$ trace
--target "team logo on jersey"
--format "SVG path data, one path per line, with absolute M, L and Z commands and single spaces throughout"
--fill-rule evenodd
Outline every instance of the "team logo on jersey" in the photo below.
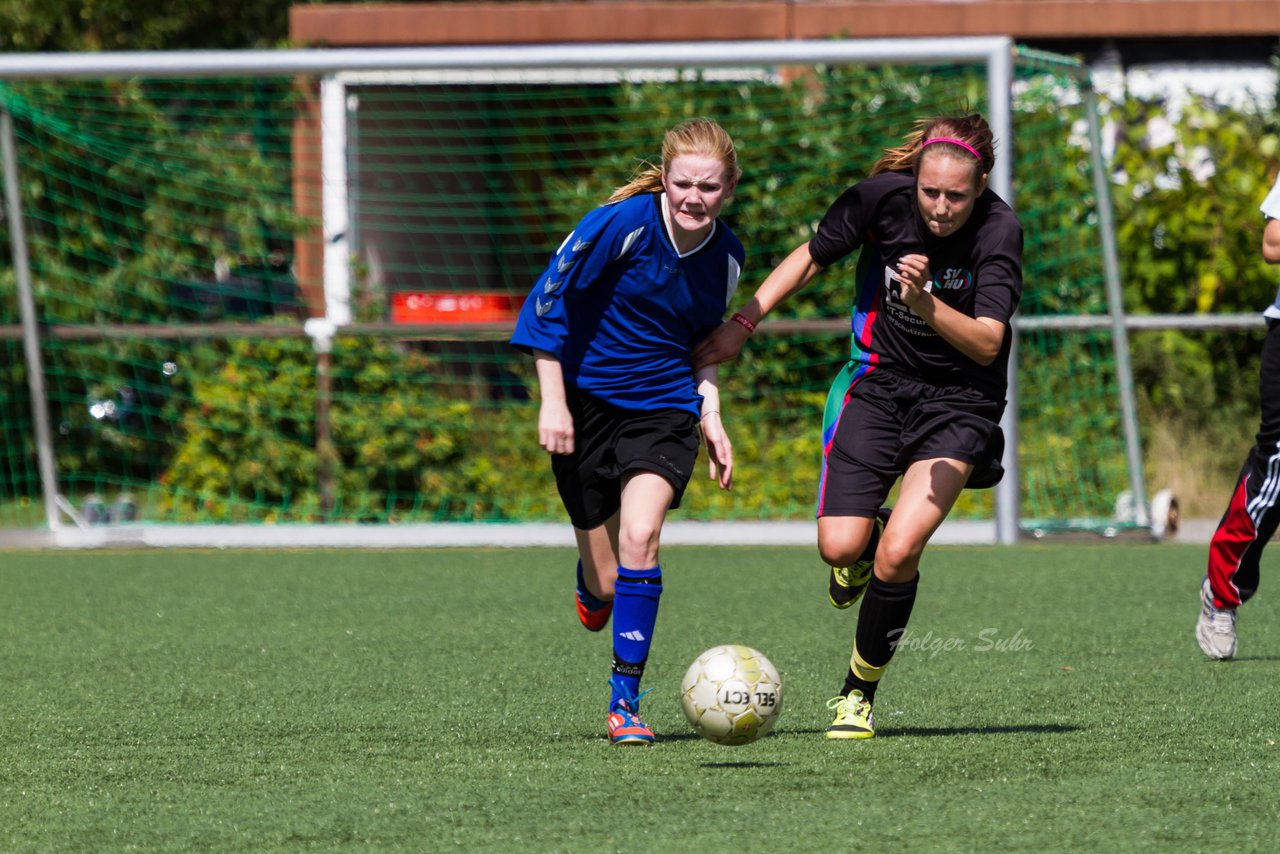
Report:
M 971 272 L 962 268 L 946 268 L 935 276 L 936 287 L 942 290 L 961 290 L 969 288 L 972 283 L 972 276 Z
M 901 281 L 896 268 L 886 265 L 884 269 L 883 292 L 886 307 L 892 310 L 905 312 L 909 310 L 901 298 Z M 933 282 L 925 282 L 923 288 L 927 292 L 931 291 Z
M 884 310 L 882 315 L 889 324 L 906 334 L 921 336 L 937 335 L 901 298 L 901 281 L 896 270 L 888 265 L 884 269 L 883 290 L 884 299 L 881 305 Z M 925 282 L 923 290 L 930 293 L 935 286 L 935 282 Z

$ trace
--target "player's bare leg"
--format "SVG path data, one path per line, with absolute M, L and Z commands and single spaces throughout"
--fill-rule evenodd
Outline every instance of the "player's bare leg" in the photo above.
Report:
M 611 613 L 618 566 L 617 553 L 619 513 L 615 513 L 604 524 L 589 530 L 574 528 L 580 558 L 578 566 L 578 580 L 576 594 L 576 606 L 580 621 L 589 631 L 601 631 L 607 624 Z
M 624 566 L 652 566 L 658 563 L 659 538 L 666 513 L 674 497 L 674 488 L 666 478 L 653 472 L 641 471 L 626 475 L 622 491 L 622 504 L 615 532 L 618 563 Z
M 573 528 L 582 562 L 587 589 L 593 595 L 603 600 L 612 599 L 618 564 L 618 530 L 620 513 L 615 513 L 602 525 L 590 530 Z
M 846 567 L 859 560 L 869 543 L 875 519 L 868 517 L 840 516 L 823 516 L 818 518 L 818 549 L 823 560 L 830 566 Z
M 972 470 L 972 465 L 951 459 L 920 460 L 910 465 L 903 477 L 892 517 L 886 527 L 875 559 L 875 577 L 890 583 L 907 583 L 916 577 L 922 552 L 930 539 L 946 518 L 965 485 Z
M 848 609 L 861 597 L 871 579 L 875 555 L 881 534 L 890 516 L 890 508 L 881 508 L 874 519 L 868 520 L 861 517 L 823 517 L 819 519 L 819 549 L 829 567 L 828 597 L 831 604 L 838 609 Z M 849 555 L 856 553 L 856 557 L 850 559 Z

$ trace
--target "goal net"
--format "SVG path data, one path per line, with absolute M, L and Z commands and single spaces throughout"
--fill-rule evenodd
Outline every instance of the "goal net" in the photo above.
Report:
M 995 39 L 726 45 L 637 45 L 539 49 L 291 52 L 213 56 L 198 68 L 95 67 L 89 55 L 72 67 L 8 72 L 0 90 L 7 137 L 4 263 L 0 270 L 0 526 L 184 523 L 557 521 L 563 518 L 545 456 L 536 445 L 537 394 L 531 362 L 505 344 L 515 310 L 564 234 L 657 150 L 665 128 L 688 116 L 714 116 L 735 136 L 745 175 L 724 216 L 748 248 L 739 305 L 774 264 L 810 235 L 827 206 L 922 116 L 973 109 L 995 119 L 1002 173 L 992 184 L 1015 204 L 1026 233 L 1023 317 L 1109 316 L 1083 71 L 1070 60 L 1018 51 Z M 737 487 L 725 494 L 698 472 L 676 519 L 811 519 L 820 460 L 819 426 L 826 387 L 848 355 L 852 264 L 830 270 L 771 317 L 738 360 L 722 369 L 727 425 L 735 445 Z M 1108 525 L 1118 493 L 1131 488 L 1114 326 L 1045 324 L 1019 331 L 1014 479 L 999 495 L 1023 526 Z M 965 492 L 954 517 L 986 520 L 998 515 L 996 491 Z

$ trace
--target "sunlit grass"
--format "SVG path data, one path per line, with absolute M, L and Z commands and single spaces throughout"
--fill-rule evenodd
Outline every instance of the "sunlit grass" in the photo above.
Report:
M 937 548 L 928 552 L 909 641 L 888 671 L 876 707 L 880 735 L 867 743 L 827 742 L 825 702 L 841 685 L 856 616 L 825 604 L 825 573 L 809 548 L 673 548 L 664 551 L 665 591 L 642 711 L 660 737 L 654 748 L 612 749 L 603 738 L 610 640 L 579 628 L 571 606 L 572 555 L 565 550 L 0 552 L 0 848 L 7 850 L 529 850 L 578 851 L 865 850 L 870 851 L 1269 850 L 1280 760 L 1274 687 L 1280 674 L 1280 613 L 1265 591 L 1242 611 L 1240 660 L 1224 664 L 1205 661 L 1192 639 L 1202 547 L 1112 544 Z M 775 732 L 754 745 L 728 749 L 698 739 L 684 722 L 676 694 L 685 666 L 703 648 L 729 641 L 764 650 L 784 676 L 784 708 Z

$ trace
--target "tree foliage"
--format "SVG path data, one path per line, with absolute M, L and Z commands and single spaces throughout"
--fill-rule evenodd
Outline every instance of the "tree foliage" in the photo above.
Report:
M 1126 98 L 1110 111 L 1117 133 L 1112 169 L 1118 240 L 1127 310 L 1132 313 L 1226 314 L 1259 312 L 1276 298 L 1277 271 L 1266 264 L 1260 253 L 1264 220 L 1258 207 L 1277 177 L 1280 137 L 1274 111 L 1255 107 L 1236 108 L 1198 99 L 1176 110 L 1165 100 Z M 1255 335 L 1226 332 L 1178 332 L 1138 333 L 1132 339 L 1135 379 L 1147 418 L 1175 419 L 1194 429 L 1225 423 L 1253 427 L 1257 410 L 1257 355 L 1262 326 Z
M 0 30 L 0 52 L 103 51 L 260 48 L 278 45 L 287 38 L 289 0 L 188 0 L 179 4 L 162 0 L 0 0 L 0 19 L 6 23 Z

